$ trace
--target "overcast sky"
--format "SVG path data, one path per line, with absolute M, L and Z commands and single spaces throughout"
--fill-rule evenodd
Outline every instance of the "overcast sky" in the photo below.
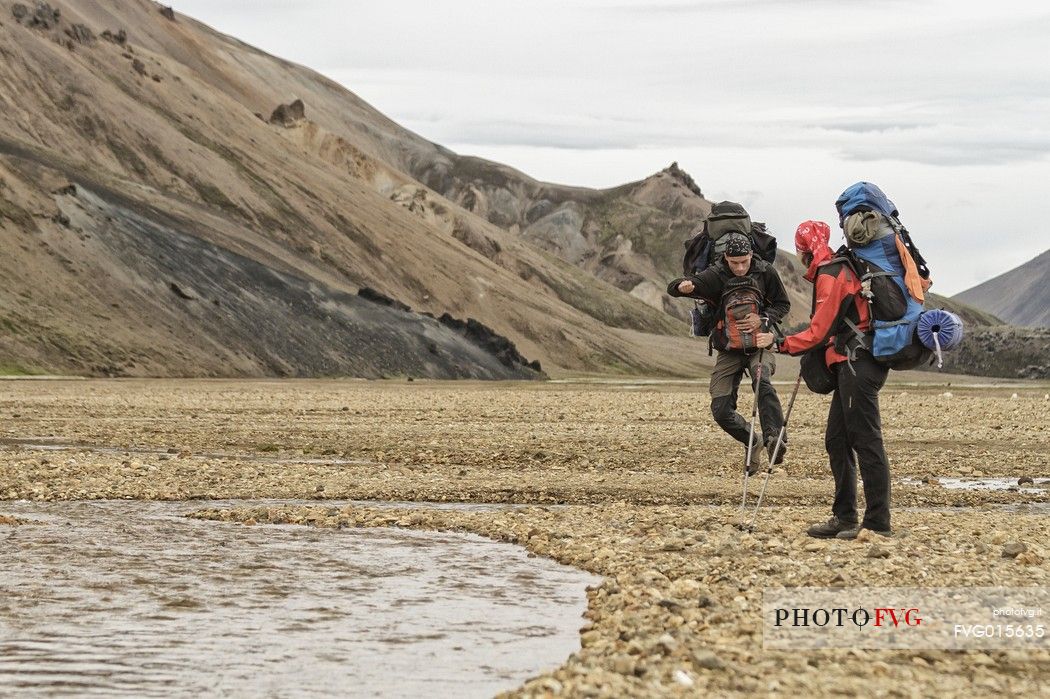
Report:
M 1050 246 L 1044 203 L 1050 191 L 1050 5 L 1012 0 L 720 0 L 633 2 L 629 0 L 382 2 L 247 0 L 175 0 L 175 9 L 270 52 L 310 67 L 334 79 L 401 124 L 453 150 L 504 162 L 542 180 L 604 188 L 643 178 L 677 160 L 711 200 L 732 199 L 746 204 L 754 219 L 767 221 L 785 248 L 792 249 L 795 225 L 809 217 L 835 223 L 833 202 L 842 189 L 858 180 L 876 181 L 893 200 L 933 270 L 934 292 L 951 295 L 1027 261 Z

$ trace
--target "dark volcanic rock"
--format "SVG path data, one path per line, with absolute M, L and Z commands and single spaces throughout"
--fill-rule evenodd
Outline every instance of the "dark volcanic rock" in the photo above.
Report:
M 58 26 L 60 19 L 60 10 L 52 7 L 47 2 L 37 2 L 34 10 L 30 13 L 24 5 L 18 4 L 12 7 L 12 13 L 19 22 L 31 27 L 45 30 L 49 30 Z
M 524 362 L 508 363 L 513 345 L 473 322 L 453 324 L 461 331 L 418 313 L 402 310 L 398 302 L 379 303 L 298 277 L 219 246 L 199 236 L 190 222 L 133 202 L 101 187 L 90 189 L 80 181 L 75 202 L 68 197 L 56 197 L 59 206 L 76 207 L 77 227 L 91 238 L 95 259 L 122 269 L 132 287 L 138 289 L 126 302 L 140 305 L 139 313 L 152 319 L 155 326 L 178 328 L 179 353 L 218 358 L 214 366 L 229 375 L 228 357 L 236 360 L 235 375 L 401 377 L 453 379 L 531 379 L 544 378 Z M 84 364 L 83 369 L 106 376 L 120 370 L 121 362 Z M 160 357 L 172 350 L 163 343 L 151 352 Z M 205 367 L 196 369 L 204 376 L 217 369 Z M 0 215 L 6 215 L 6 204 L 0 198 Z
M 127 34 L 125 30 L 121 29 L 115 33 L 107 29 L 102 32 L 101 36 L 103 39 L 122 46 L 126 45 L 127 41 Z
M 172 7 L 168 6 L 162 6 L 159 11 L 162 16 L 171 21 L 175 21 L 175 15 Z
M 967 328 L 962 341 L 954 350 L 944 352 L 944 372 L 1000 377 L 1004 378 L 1043 379 L 1050 378 L 1050 328 L 1024 328 L 1008 326 Z M 935 370 L 935 366 L 924 369 Z
M 485 325 L 471 318 L 464 322 L 446 313 L 436 320 L 442 325 L 452 330 L 493 355 L 507 368 L 526 368 L 542 374 L 541 363 L 537 360 L 530 362 L 518 352 L 514 343 Z M 412 313 L 412 308 L 401 302 L 386 296 L 369 287 L 363 287 L 358 292 L 358 296 L 371 302 L 406 312 Z M 431 343 L 427 348 L 431 354 L 438 354 L 437 347 Z M 434 318 L 430 313 L 418 314 L 430 318 Z
M 132 65 L 133 69 L 140 75 L 145 76 L 147 73 L 145 64 L 141 60 L 137 58 L 133 60 Z
M 271 115 L 268 123 L 289 127 L 300 121 L 305 119 L 305 106 L 301 99 L 297 99 L 288 105 L 282 104 L 275 109 Z
M 698 196 L 703 197 L 703 194 L 700 188 L 689 174 L 680 168 L 676 160 L 665 171 L 675 179 L 683 184 L 688 189 Z
M 465 322 L 453 317 L 449 313 L 445 313 L 438 319 L 441 324 L 454 330 L 497 357 L 506 367 L 524 366 L 532 368 L 536 371 L 540 371 L 538 361 L 530 362 L 519 353 L 513 342 L 477 320 L 470 318 Z
M 180 298 L 186 300 L 194 300 L 197 298 L 195 296 L 185 291 L 175 282 L 170 282 L 169 287 L 173 293 Z
M 358 296 L 369 301 L 410 313 L 412 309 L 407 305 L 401 302 L 386 296 L 375 290 L 369 287 L 362 287 L 358 292 Z
M 65 30 L 66 35 L 75 41 L 82 44 L 90 44 L 96 42 L 96 37 L 93 31 L 85 25 L 81 24 L 74 24 Z

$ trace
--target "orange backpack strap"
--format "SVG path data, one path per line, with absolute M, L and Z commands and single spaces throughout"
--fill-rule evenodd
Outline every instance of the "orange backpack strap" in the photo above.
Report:
M 913 299 L 921 304 L 924 303 L 924 293 L 932 284 L 932 280 L 922 278 L 914 261 L 907 249 L 899 234 L 895 234 L 895 245 L 905 270 L 904 279 L 905 285 Z

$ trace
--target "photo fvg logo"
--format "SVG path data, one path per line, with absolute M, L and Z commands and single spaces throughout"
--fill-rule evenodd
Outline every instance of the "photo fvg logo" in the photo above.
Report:
M 832 648 L 941 648 L 945 649 L 1050 648 L 1050 634 L 1044 621 L 1044 611 L 1050 609 L 1050 587 L 1007 588 L 812 588 L 773 588 L 763 591 L 763 648 L 790 650 Z
M 840 628 L 851 625 L 860 628 L 884 628 L 917 627 L 922 624 L 919 607 L 892 607 L 856 608 L 837 607 L 827 608 L 793 607 L 795 608 L 774 608 L 774 626 L 779 627 L 804 628 L 833 626 Z

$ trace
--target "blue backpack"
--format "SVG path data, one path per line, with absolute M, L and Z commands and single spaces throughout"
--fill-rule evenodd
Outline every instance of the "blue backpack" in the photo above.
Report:
M 900 221 L 897 207 L 882 191 L 876 184 L 862 181 L 854 184 L 844 190 L 834 204 L 839 215 L 839 226 L 843 227 L 846 217 L 859 211 L 874 211 L 883 215 L 900 238 L 914 261 L 921 278 L 928 280 L 930 276 L 930 270 L 923 256 L 914 244 L 908 231 Z
M 858 182 L 845 190 L 835 202 L 842 228 L 847 216 L 860 211 L 873 211 L 882 215 L 893 230 L 893 234 L 874 239 L 866 245 L 852 246 L 850 250 L 853 263 L 865 289 L 863 293 L 868 300 L 873 334 L 869 339 L 861 337 L 876 361 L 893 369 L 902 370 L 912 369 L 932 360 L 933 353 L 921 343 L 916 331 L 924 307 L 909 294 L 904 281 L 905 270 L 896 243 L 898 236 L 912 258 L 921 277 L 928 280 L 930 272 L 926 262 L 898 217 L 898 209 L 877 185 L 866 182 Z M 893 312 L 885 313 L 883 308 L 893 308 Z
M 862 292 L 868 299 L 873 333 L 867 346 L 876 361 L 893 369 L 900 370 L 913 369 L 932 360 L 933 353 L 922 344 L 917 334 L 918 322 L 925 308 L 907 292 L 904 281 L 904 269 L 892 235 L 872 241 L 869 245 L 850 248 L 852 255 L 859 260 L 857 272 L 866 291 Z M 888 314 L 879 311 L 884 305 L 896 310 Z
M 911 257 L 921 278 L 929 281 L 930 271 L 925 260 L 911 239 L 910 234 L 900 221 L 897 208 L 878 186 L 867 182 L 858 182 L 845 190 L 835 202 L 842 228 L 847 217 L 857 212 L 870 211 L 880 214 L 893 230 L 893 234 L 874 239 L 869 243 L 838 252 L 848 259 L 862 281 L 863 294 L 868 301 L 873 332 L 866 337 L 846 318 L 847 323 L 864 346 L 869 348 L 876 361 L 893 369 L 904 370 L 932 362 L 935 352 L 939 369 L 942 365 L 942 350 L 950 350 L 959 345 L 963 335 L 963 322 L 955 314 L 939 309 L 927 310 L 908 293 L 904 278 L 905 271 L 896 242 L 898 238 Z

